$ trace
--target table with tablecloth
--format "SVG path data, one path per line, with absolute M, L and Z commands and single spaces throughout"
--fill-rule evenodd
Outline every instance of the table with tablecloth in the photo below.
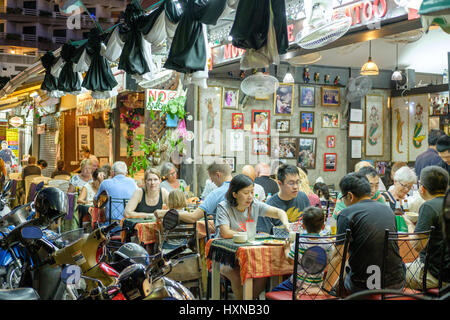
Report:
M 220 293 L 220 264 L 226 264 L 235 267 L 237 262 L 240 268 L 240 274 L 243 287 L 243 296 L 244 300 L 248 300 L 252 299 L 253 283 L 253 278 L 260 278 L 289 275 L 293 273 L 293 265 L 289 263 L 284 254 L 284 247 L 281 245 L 255 245 L 251 243 L 238 244 L 234 243 L 232 239 L 210 239 L 206 245 L 206 256 L 208 260 L 208 264 L 211 268 L 212 276 L 212 300 L 218 300 Z

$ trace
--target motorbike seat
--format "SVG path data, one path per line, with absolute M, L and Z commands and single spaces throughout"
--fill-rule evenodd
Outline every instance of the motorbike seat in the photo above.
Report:
M 39 300 L 40 298 L 37 292 L 32 288 L 19 288 L 15 289 L 0 289 L 0 301 L 3 300 Z

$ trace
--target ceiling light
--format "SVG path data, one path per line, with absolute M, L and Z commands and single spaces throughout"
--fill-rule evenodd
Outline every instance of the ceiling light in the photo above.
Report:
M 391 78 L 391 80 L 396 81 L 401 81 L 402 79 L 402 75 L 401 71 L 398 70 L 398 42 L 396 45 L 396 66 L 395 70 L 392 75 Z
M 360 73 L 362 75 L 377 75 L 379 74 L 379 70 L 378 67 L 374 61 L 372 61 L 371 54 L 371 41 L 369 41 L 369 56 L 368 60 L 362 67 Z

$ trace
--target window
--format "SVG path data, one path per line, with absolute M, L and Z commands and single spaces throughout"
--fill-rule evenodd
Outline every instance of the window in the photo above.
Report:
M 34 35 L 36 35 L 36 26 L 24 26 L 23 29 L 23 34 Z
M 56 29 L 54 30 L 53 31 L 53 36 L 56 37 L 61 37 L 65 38 L 66 36 L 66 30 L 64 29 Z
M 23 4 L 23 8 L 28 9 L 36 9 L 37 7 L 36 1 L 24 1 Z

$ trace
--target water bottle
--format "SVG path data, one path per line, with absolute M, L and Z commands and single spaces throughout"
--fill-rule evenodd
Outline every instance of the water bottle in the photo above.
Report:
M 272 193 L 268 193 L 267 197 L 266 198 L 266 202 L 272 195 Z

